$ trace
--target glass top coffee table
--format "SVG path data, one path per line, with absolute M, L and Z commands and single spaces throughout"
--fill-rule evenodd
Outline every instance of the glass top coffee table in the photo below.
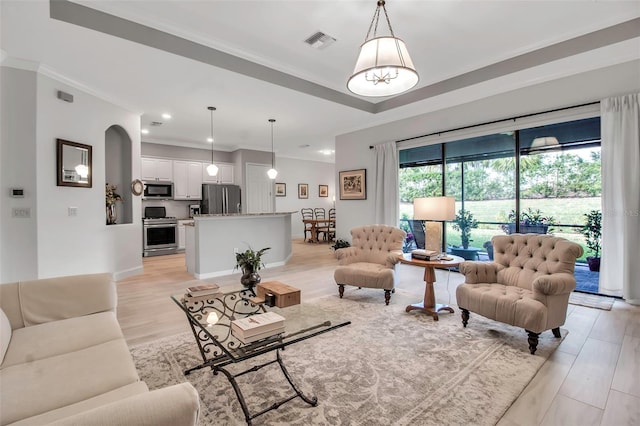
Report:
M 252 290 L 231 288 L 222 290 L 222 295 L 192 297 L 181 294 L 170 297 L 179 306 L 186 316 L 201 354 L 203 363 L 183 371 L 185 375 L 202 368 L 211 368 L 215 375 L 219 372 L 224 374 L 231 384 L 241 405 L 247 424 L 251 424 L 252 419 L 272 410 L 293 399 L 299 397 L 312 406 L 317 406 L 317 397 L 305 395 L 294 382 L 285 365 L 280 353 L 285 347 L 350 324 L 350 321 L 342 321 L 333 314 L 326 312 L 311 304 L 299 304 L 284 308 L 270 307 L 258 302 Z M 268 408 L 256 413 L 250 413 L 241 390 L 235 378 L 275 363 L 278 364 L 295 394 L 272 404 Z M 273 311 L 284 317 L 284 331 L 250 343 L 244 343 L 235 336 L 231 329 L 231 321 L 260 314 Z M 247 361 L 254 357 L 275 351 L 275 359 L 252 366 L 241 372 L 233 374 L 225 367 L 231 364 Z

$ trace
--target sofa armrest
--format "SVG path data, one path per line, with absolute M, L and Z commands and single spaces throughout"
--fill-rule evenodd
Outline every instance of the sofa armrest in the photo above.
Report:
M 557 274 L 539 276 L 533 281 L 532 286 L 534 297 L 537 292 L 545 295 L 556 295 L 572 293 L 576 286 L 576 282 L 575 278 L 572 274 L 564 273 L 555 273 Z
M 497 282 L 497 275 L 501 265 L 493 262 L 466 261 L 459 264 L 459 270 L 465 277 L 465 284 L 489 283 L 493 283 Z
M 59 277 L 18 282 L 18 289 L 21 315 L 25 326 L 29 326 L 48 322 L 82 316 L 107 311 L 115 311 L 117 304 L 117 295 L 115 283 L 110 273 L 101 273 Z
M 179 384 L 140 394 L 68 417 L 50 424 L 57 426 L 127 426 L 131 425 L 142 426 L 196 426 L 199 412 L 199 396 L 195 388 L 189 382 Z
M 345 265 L 356 262 L 360 261 L 360 251 L 358 248 L 351 246 L 352 247 L 347 247 L 336 250 L 335 254 L 339 265 Z
M 386 259 L 386 266 L 390 268 L 394 268 L 395 265 L 399 263 L 403 253 L 401 250 L 392 250 L 394 251 L 390 251 Z

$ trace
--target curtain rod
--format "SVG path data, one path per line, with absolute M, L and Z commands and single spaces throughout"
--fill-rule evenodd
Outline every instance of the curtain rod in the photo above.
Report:
M 601 103 L 599 100 L 594 102 L 586 103 L 578 105 L 567 107 L 558 108 L 551 110 L 540 112 L 532 113 L 506 118 L 460 127 L 452 129 L 434 132 L 428 134 L 416 136 L 395 141 L 395 143 L 398 143 L 426 137 L 448 133 L 493 124 L 509 121 L 515 121 L 519 119 L 550 113 L 593 105 Z M 369 148 L 373 149 L 374 145 L 370 145 Z

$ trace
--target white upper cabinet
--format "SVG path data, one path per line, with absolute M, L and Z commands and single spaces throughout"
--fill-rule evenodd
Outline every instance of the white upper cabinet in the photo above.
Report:
M 147 181 L 173 181 L 173 161 L 168 159 L 141 157 L 141 170 L 142 180 Z
M 174 160 L 173 163 L 174 200 L 202 200 L 202 163 L 195 161 L 182 161 Z
M 209 176 L 205 168 L 211 163 L 204 163 L 202 170 L 202 177 L 203 183 L 210 184 L 234 184 L 234 165 L 227 163 L 216 163 L 219 169 L 216 176 Z

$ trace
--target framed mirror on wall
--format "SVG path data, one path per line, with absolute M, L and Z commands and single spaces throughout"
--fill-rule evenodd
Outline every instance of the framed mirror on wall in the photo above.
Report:
M 57 186 L 67 186 L 92 188 L 92 146 L 61 139 L 57 139 Z

